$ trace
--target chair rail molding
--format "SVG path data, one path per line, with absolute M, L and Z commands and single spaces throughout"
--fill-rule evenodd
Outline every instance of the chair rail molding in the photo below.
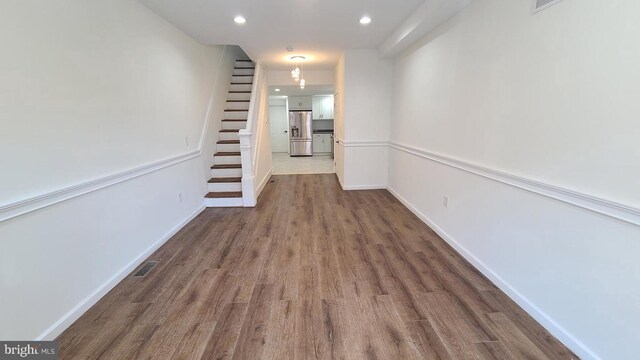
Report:
M 122 171 L 59 189 L 0 206 L 0 222 L 6 221 L 13 218 L 69 200 L 98 190 L 139 177 L 200 156 L 202 150 L 195 150 L 190 152 Z
M 392 141 L 388 143 L 390 148 L 452 167 L 489 179 L 563 202 L 578 207 L 603 215 L 617 219 L 636 226 L 640 226 L 640 209 L 627 205 L 572 190 L 489 168 L 415 147 Z
M 342 145 L 342 146 L 346 148 L 351 147 L 385 147 L 389 146 L 389 142 L 387 141 L 370 141 L 366 140 L 346 141 L 345 141 L 341 139 L 339 141 Z
M 220 54 L 218 69 L 211 89 L 205 117 L 200 136 L 198 148 L 192 151 L 151 162 L 79 183 L 32 196 L 5 204 L 0 204 L 0 223 L 65 201 L 133 179 L 201 156 L 205 139 L 216 98 L 216 88 L 220 81 L 220 75 L 224 66 L 224 60 L 227 49 L 226 45 Z

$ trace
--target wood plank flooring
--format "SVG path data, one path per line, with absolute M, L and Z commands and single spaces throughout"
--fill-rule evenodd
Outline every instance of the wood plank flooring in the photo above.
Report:
M 160 262 L 143 278 L 127 277 L 59 337 L 61 359 L 498 359 L 578 359 L 572 353 L 456 253 L 441 239 L 385 190 L 343 192 L 333 174 L 274 176 L 265 189 L 255 209 L 207 209 L 148 259 Z

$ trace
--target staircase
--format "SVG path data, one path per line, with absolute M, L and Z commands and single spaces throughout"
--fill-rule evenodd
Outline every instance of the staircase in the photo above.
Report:
M 214 156 L 214 164 L 211 168 L 212 177 L 208 182 L 208 193 L 205 198 L 205 206 L 210 207 L 243 207 L 242 188 L 242 171 L 240 147 L 239 130 L 246 127 L 251 96 L 255 66 L 251 60 L 236 60 L 234 71 L 228 95 L 220 132 Z

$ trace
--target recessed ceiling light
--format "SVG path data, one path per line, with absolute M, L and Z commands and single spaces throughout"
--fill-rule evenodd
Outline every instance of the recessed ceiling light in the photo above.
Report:
M 278 88 L 275 89 L 276 92 L 280 92 L 280 89 Z
M 238 16 L 234 18 L 234 22 L 238 24 L 242 24 L 246 23 L 246 19 L 245 18 L 241 16 Z
M 367 16 L 363 16 L 359 21 L 361 24 L 366 25 L 370 23 L 371 23 L 372 19 L 371 18 Z

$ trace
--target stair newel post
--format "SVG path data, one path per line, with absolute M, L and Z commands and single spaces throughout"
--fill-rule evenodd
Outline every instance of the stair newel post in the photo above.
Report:
M 248 207 L 252 207 L 256 205 L 254 190 L 254 178 L 252 164 L 251 138 L 252 134 L 250 130 L 246 129 L 242 129 L 239 132 L 242 170 L 242 184 L 243 206 Z

